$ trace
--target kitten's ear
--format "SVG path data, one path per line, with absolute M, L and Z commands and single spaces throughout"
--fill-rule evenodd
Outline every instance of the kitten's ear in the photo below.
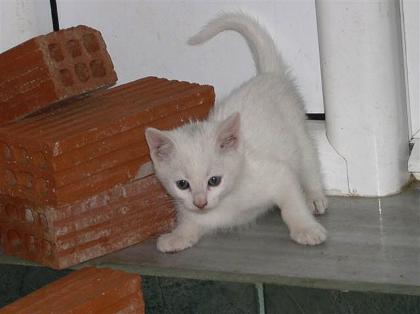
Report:
M 151 155 L 153 159 L 155 158 L 160 161 L 167 160 L 170 155 L 174 149 L 174 143 L 164 132 L 154 128 L 147 128 L 145 131 L 145 135 L 149 148 Z
M 237 112 L 231 115 L 220 124 L 216 143 L 221 150 L 222 151 L 226 151 L 233 150 L 237 149 L 239 145 L 240 125 L 240 114 Z

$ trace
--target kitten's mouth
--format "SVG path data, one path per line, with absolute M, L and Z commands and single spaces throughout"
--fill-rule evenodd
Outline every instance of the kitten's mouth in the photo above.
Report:
M 194 207 L 193 211 L 198 214 L 205 214 L 210 211 L 211 208 L 207 206 L 207 207 L 202 208 Z

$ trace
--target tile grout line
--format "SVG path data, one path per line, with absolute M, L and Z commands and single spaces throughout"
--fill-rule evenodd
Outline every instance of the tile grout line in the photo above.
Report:
M 255 288 L 257 292 L 258 308 L 258 314 L 266 314 L 265 307 L 264 288 L 263 284 L 261 283 L 255 283 Z

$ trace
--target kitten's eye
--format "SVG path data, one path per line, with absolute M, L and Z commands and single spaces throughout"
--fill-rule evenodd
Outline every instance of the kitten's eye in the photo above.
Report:
M 179 189 L 184 190 L 188 189 L 190 186 L 188 181 L 184 180 L 179 180 L 175 182 L 177 183 L 176 184 Z
M 218 186 L 221 182 L 222 177 L 220 176 L 215 176 L 211 177 L 208 181 L 208 185 L 213 187 Z

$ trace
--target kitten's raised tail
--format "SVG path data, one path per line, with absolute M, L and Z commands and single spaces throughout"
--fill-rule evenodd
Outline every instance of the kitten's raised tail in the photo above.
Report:
M 268 73 L 285 71 L 285 67 L 277 50 L 272 38 L 264 28 L 253 18 L 241 13 L 226 13 L 212 20 L 199 32 L 188 40 L 188 44 L 193 45 L 198 45 L 203 43 L 214 37 L 221 32 L 227 30 L 235 31 L 244 36 L 252 52 L 257 70 L 258 73 Z

